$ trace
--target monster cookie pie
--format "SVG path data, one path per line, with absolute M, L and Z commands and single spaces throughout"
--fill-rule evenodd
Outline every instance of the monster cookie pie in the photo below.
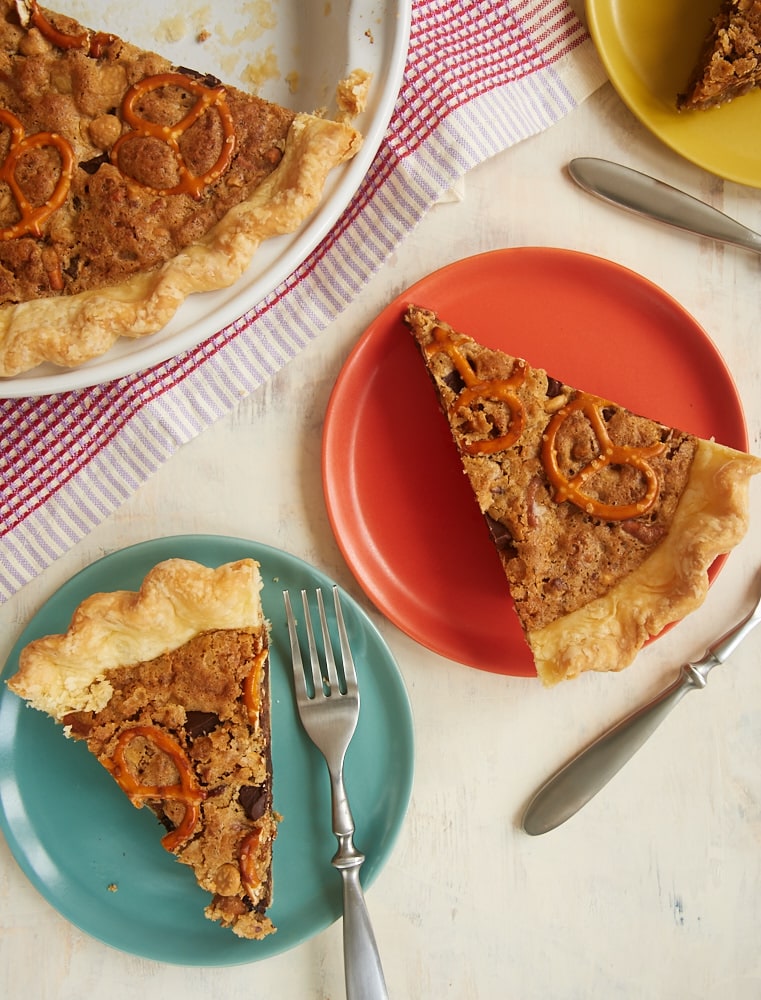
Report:
M 76 609 L 66 634 L 37 639 L 22 650 L 17 674 L 7 682 L 13 691 L 60 723 L 70 737 L 83 741 L 137 808 L 148 805 L 166 829 L 162 845 L 193 871 L 200 886 L 213 896 L 204 913 L 241 937 L 259 939 L 275 931 L 266 911 L 272 900 L 272 852 L 277 818 L 273 812 L 267 628 L 260 602 L 261 581 L 257 564 L 249 558 L 213 569 L 185 560 L 173 559 L 159 564 L 147 575 L 139 591 L 93 594 Z
M 761 83 L 761 0 L 722 0 L 720 8 L 713 20 L 685 93 L 678 95 L 677 105 L 680 110 L 705 110 L 725 103 L 752 90 Z
M 329 171 L 357 152 L 362 139 L 350 124 L 287 110 L 137 48 L 106 31 L 91 31 L 68 17 L 22 0 L 0 0 L 0 377 L 24 372 L 45 361 L 72 368 L 106 352 L 119 337 L 140 338 L 161 329 L 189 294 L 229 286 L 243 273 L 260 243 L 269 237 L 294 231 L 317 206 Z
M 412 305 L 405 316 L 432 380 L 465 471 L 491 533 L 540 678 L 547 686 L 589 670 L 618 670 L 628 665 L 648 638 L 701 605 L 707 590 L 709 565 L 738 542 L 748 526 L 748 478 L 761 470 L 761 460 L 634 414 L 617 404 L 568 386 L 520 359 L 481 345 L 447 325 L 432 312 Z

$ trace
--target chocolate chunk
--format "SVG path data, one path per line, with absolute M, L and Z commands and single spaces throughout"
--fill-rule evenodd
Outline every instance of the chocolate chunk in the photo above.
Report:
M 221 86 L 221 81 L 215 76 L 209 73 L 202 73 L 187 67 L 181 66 L 177 68 L 178 73 L 198 81 L 204 86 L 211 89 Z
M 454 370 L 445 376 L 442 380 L 452 391 L 453 393 L 458 394 L 462 391 L 465 386 L 465 384 L 461 376 L 457 370 Z
M 502 551 L 508 551 L 513 549 L 513 540 L 512 536 L 506 527 L 499 522 L 492 518 L 488 514 L 484 514 L 484 518 L 487 524 L 492 539 L 497 548 Z
M 190 740 L 207 735 L 219 725 L 219 719 L 217 715 L 211 712 L 197 711 L 187 711 L 186 716 L 185 730 Z
M 72 278 L 75 278 L 78 272 L 80 258 L 75 255 L 70 260 L 64 270 L 67 275 Z
M 247 817 L 253 821 L 260 819 L 265 814 L 267 803 L 267 790 L 261 786 L 247 785 L 249 786 L 242 786 L 239 793 L 239 801 Z
M 93 713 L 89 711 L 69 712 L 62 720 L 64 727 L 68 727 L 72 737 L 78 739 L 85 739 L 89 737 L 93 724 Z
M 546 393 L 548 398 L 553 398 L 561 394 L 563 387 L 563 383 L 554 377 L 548 376 L 548 381 Z
M 160 824 L 170 833 L 176 829 L 176 825 L 163 811 L 157 803 L 153 803 L 152 809 Z
M 102 165 L 110 162 L 110 158 L 108 153 L 103 153 L 88 160 L 79 162 L 79 167 L 84 171 L 90 175 L 94 175 Z

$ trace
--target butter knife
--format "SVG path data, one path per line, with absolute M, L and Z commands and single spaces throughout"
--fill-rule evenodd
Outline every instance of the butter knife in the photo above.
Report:
M 716 666 L 725 662 L 738 646 L 761 621 L 761 596 L 752 611 L 720 640 L 710 646 L 701 659 L 683 665 L 676 680 L 646 705 L 628 716 L 582 751 L 545 783 L 532 799 L 525 812 L 522 823 L 524 831 L 531 835 L 543 834 L 557 827 L 571 817 L 603 788 L 646 741 L 688 691 L 705 688 L 709 672 Z
M 664 182 L 620 164 L 597 158 L 576 158 L 569 162 L 568 170 L 571 177 L 583 189 L 610 203 L 647 217 L 705 237 L 761 253 L 761 234 L 750 229 L 709 205 Z

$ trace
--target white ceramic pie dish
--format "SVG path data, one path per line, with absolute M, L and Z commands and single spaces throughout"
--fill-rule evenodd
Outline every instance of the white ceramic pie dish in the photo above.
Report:
M 253 308 L 297 268 L 328 233 L 355 195 L 383 139 L 401 84 L 406 59 L 411 12 L 410 0 L 382 3 L 371 0 L 338 0 L 329 5 L 283 0 L 276 7 L 250 1 L 234 5 L 182 5 L 173 0 L 134 0 L 129 5 L 91 0 L 56 0 L 51 6 L 95 28 L 110 30 L 141 46 L 158 51 L 178 65 L 209 72 L 230 83 L 297 110 L 331 109 L 337 82 L 358 67 L 374 75 L 366 110 L 353 122 L 365 138 L 358 156 L 332 173 L 319 209 L 296 233 L 272 239 L 261 246 L 244 275 L 230 288 L 189 297 L 162 331 L 142 339 L 119 341 L 107 354 L 70 371 L 46 364 L 13 378 L 0 380 L 0 397 L 11 398 L 53 394 L 107 382 L 151 366 L 194 347 Z

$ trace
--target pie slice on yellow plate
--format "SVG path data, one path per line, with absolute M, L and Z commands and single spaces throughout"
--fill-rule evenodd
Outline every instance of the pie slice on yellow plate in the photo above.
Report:
M 90 30 L 67 16 L 40 7 L 35 0 L 0 0 L 0 378 L 23 373 L 46 361 L 71 368 L 103 354 L 121 337 L 139 338 L 161 330 L 189 294 L 228 287 L 243 273 L 262 240 L 296 230 L 318 205 L 330 170 L 354 155 L 361 145 L 361 135 L 347 122 L 287 110 L 132 45 L 105 30 Z M 359 70 L 352 77 L 352 112 L 359 110 L 368 81 Z
M 700 54 L 685 92 L 677 96 L 677 107 L 681 110 L 706 110 L 726 103 L 749 92 L 761 83 L 761 0 L 722 0 L 719 10 L 712 21 Z
M 211 569 L 189 560 L 172 559 L 158 564 L 146 577 L 140 590 L 94 594 L 77 607 L 66 633 L 37 639 L 21 650 L 18 672 L 7 681 L 10 689 L 61 724 L 69 737 L 83 741 L 137 808 L 148 806 L 166 829 L 161 842 L 168 852 L 192 869 L 200 886 L 212 895 L 204 913 L 242 938 L 260 939 L 275 930 L 266 912 L 272 901 L 272 854 L 278 819 L 273 809 L 267 624 L 260 603 L 261 580 L 257 563 L 249 558 Z
M 548 686 L 587 670 L 612 671 L 626 667 L 649 638 L 698 607 L 707 594 L 709 566 L 738 543 L 747 529 L 749 511 L 748 484 L 751 476 L 761 471 L 761 460 L 635 414 L 620 405 L 572 387 L 519 358 L 483 346 L 427 310 L 412 304 L 404 315 L 434 385 L 464 469 L 491 534 L 540 678 Z

